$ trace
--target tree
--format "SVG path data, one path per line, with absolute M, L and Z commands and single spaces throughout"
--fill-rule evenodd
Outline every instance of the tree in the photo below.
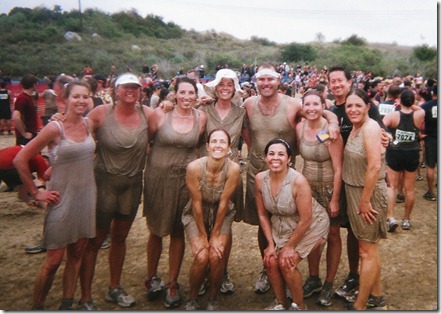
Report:
M 282 59 L 290 62 L 307 61 L 314 61 L 317 57 L 317 53 L 313 46 L 306 44 L 292 43 L 287 45 L 282 49 L 281 55 Z
M 341 42 L 343 44 L 358 46 L 363 46 L 367 44 L 365 39 L 357 36 L 358 35 L 354 34 L 347 39 Z
M 419 60 L 425 62 L 430 61 L 436 58 L 437 54 L 437 49 L 429 47 L 427 44 L 424 44 L 424 45 L 417 47 L 416 46 L 413 50 L 413 55 Z

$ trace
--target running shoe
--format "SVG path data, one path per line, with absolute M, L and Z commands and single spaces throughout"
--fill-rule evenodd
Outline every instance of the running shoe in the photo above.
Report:
M 436 197 L 435 196 L 432 192 L 428 191 L 423 195 L 424 199 L 431 201 L 436 201 Z
M 187 302 L 185 306 L 185 310 L 188 311 L 196 311 L 200 309 L 200 307 L 196 300 L 191 300 L 187 301 Z
M 408 219 L 403 219 L 402 222 L 402 229 L 405 230 L 410 230 L 411 228 L 411 221 Z
M 219 311 L 219 305 L 218 301 L 214 300 L 209 300 L 207 305 L 206 310 L 213 311 Z
M 282 310 L 286 310 L 284 306 L 282 305 L 284 304 L 279 303 L 276 298 L 276 300 L 271 304 L 271 305 L 265 308 L 265 310 L 272 310 L 277 311 Z
M 78 306 L 76 310 L 81 311 L 97 311 L 98 309 L 96 305 L 92 299 L 90 302 L 78 303 Z
M 353 275 L 349 274 L 346 278 L 342 286 L 338 287 L 335 291 L 336 294 L 340 297 L 344 298 L 349 295 L 353 294 L 356 289 L 358 289 L 359 283 L 358 274 L 355 278 Z
M 235 288 L 229 277 L 229 275 L 227 271 L 225 271 L 223 275 L 222 281 L 221 283 L 220 292 L 227 295 L 232 294 L 235 292 Z
M 394 217 L 389 217 L 391 218 L 387 218 L 387 224 L 388 230 L 386 231 L 390 232 L 394 232 L 398 226 L 398 222 L 397 221 Z
M 270 283 L 268 278 L 267 273 L 265 269 L 264 269 L 260 272 L 260 276 L 258 280 L 256 281 L 255 286 L 255 293 L 260 294 L 262 294 L 266 292 L 270 289 Z
M 180 288 L 178 283 L 176 282 L 170 282 L 166 287 L 166 293 L 165 302 L 164 304 L 166 308 L 170 308 L 171 309 L 175 308 L 179 306 L 181 302 L 181 297 L 179 291 Z
M 303 286 L 303 297 L 306 298 L 310 297 L 311 296 L 315 293 L 317 293 L 321 291 L 322 287 L 322 282 L 320 278 L 315 276 L 314 277 L 310 276 L 306 279 L 306 280 Z
M 145 286 L 147 290 L 147 299 L 151 301 L 156 299 L 162 294 L 164 285 L 160 278 L 158 276 L 154 276 L 145 281 Z
M 325 306 L 327 307 L 332 305 L 333 295 L 332 283 L 325 282 L 322 287 L 320 294 L 320 295 L 317 300 L 316 303 L 320 305 Z
M 203 296 L 208 290 L 209 285 L 208 280 L 209 279 L 205 278 L 201 285 L 199 290 L 198 293 L 199 296 Z
M 119 306 L 124 307 L 129 307 L 135 304 L 135 300 L 134 297 L 127 293 L 124 288 L 123 288 L 119 286 L 113 289 L 110 288 L 105 296 L 105 300 L 109 302 L 117 303 Z
M 397 194 L 396 199 L 396 203 L 401 203 L 405 202 L 405 196 L 402 194 Z

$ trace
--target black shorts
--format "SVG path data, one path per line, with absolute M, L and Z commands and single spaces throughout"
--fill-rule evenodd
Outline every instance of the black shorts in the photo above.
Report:
M 14 186 L 22 185 L 22 182 L 19 175 L 17 170 L 14 168 L 15 169 L 0 170 L 0 181 L 4 181 L 5 183 L 8 187 L 8 189 L 12 190 L 16 187 Z
M 407 150 L 409 151 L 401 150 L 386 150 L 386 164 L 393 170 L 397 172 L 405 171 L 412 172 L 416 171 L 418 169 L 420 152 L 419 150 Z
M 437 138 L 427 136 L 424 138 L 425 146 L 425 160 L 426 166 L 430 167 L 431 168 L 435 168 L 435 167 L 437 163 Z

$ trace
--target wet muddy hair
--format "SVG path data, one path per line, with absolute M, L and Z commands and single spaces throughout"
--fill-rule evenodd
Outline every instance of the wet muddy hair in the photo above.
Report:
M 198 89 L 196 83 L 197 82 L 193 79 L 189 78 L 185 76 L 181 77 L 179 77 L 176 82 L 175 88 L 175 92 L 177 93 L 179 89 L 179 85 L 182 83 L 187 83 L 191 84 L 194 88 L 197 96 L 198 94 Z
M 288 156 L 288 157 L 292 157 L 292 151 L 291 147 L 287 141 L 285 139 L 281 138 L 275 138 L 271 140 L 270 140 L 265 147 L 264 151 L 265 157 L 268 153 L 269 147 L 274 144 L 281 144 L 285 146 Z
M 207 145 L 210 141 L 212 134 L 218 131 L 220 131 L 224 133 L 227 137 L 228 139 L 228 143 L 230 147 L 231 145 L 231 138 L 229 133 L 225 130 L 221 128 L 215 128 L 217 129 L 213 129 L 209 134 L 207 138 L 207 143 L 206 141 Z

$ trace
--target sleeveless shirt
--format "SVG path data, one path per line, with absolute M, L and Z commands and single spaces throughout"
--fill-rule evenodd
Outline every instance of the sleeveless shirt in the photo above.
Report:
M 189 199 L 189 195 L 185 180 L 187 166 L 192 161 L 196 159 L 196 154 L 195 149 L 199 141 L 199 113 L 196 109 L 192 109 L 192 113 L 194 117 L 194 124 L 193 129 L 186 133 L 180 133 L 174 130 L 172 123 L 173 111 L 167 112 L 164 123 L 158 130 L 154 140 L 154 144 L 147 159 L 146 171 L 144 173 L 144 214 L 147 218 L 147 223 L 150 231 L 158 236 L 166 236 L 172 232 L 176 225 L 182 223 L 182 212 Z
M 265 171 L 262 184 L 262 196 L 265 209 L 272 214 L 271 218 L 271 223 L 273 238 L 277 248 L 282 248 L 291 236 L 298 224 L 300 218 L 293 195 L 293 189 L 294 181 L 301 174 L 292 168 L 288 168 L 288 172 L 277 195 L 273 196 L 271 192 L 271 187 L 269 175 L 269 170 Z M 328 214 L 325 209 L 312 197 L 312 221 L 310 226 L 304 236 L 300 241 L 295 249 L 303 259 L 306 257 L 320 238 L 327 238 L 330 223 Z
M 91 238 L 95 237 L 96 188 L 93 166 L 93 162 L 95 150 L 95 142 L 90 133 L 83 142 L 75 142 L 65 137 L 64 130 L 61 122 L 54 122 L 60 130 L 62 137 L 60 142 L 49 150 L 49 156 L 52 167 L 52 173 L 47 185 L 47 190 L 54 190 L 60 192 L 61 198 L 59 203 L 48 206 L 45 219 L 44 232 L 44 241 L 47 248 L 52 249 L 62 248 L 83 238 Z
M 331 157 L 327 144 L 321 142 L 317 139 L 313 141 L 307 140 L 304 136 L 305 123 L 303 124 L 302 132 L 299 137 L 300 138 L 299 147 L 299 152 L 304 161 L 303 169 L 302 173 L 310 183 L 313 182 L 333 182 L 334 177 L 334 173 L 333 168 Z
M 264 150 L 267 143 L 272 139 L 278 137 L 285 139 L 294 151 L 296 142 L 295 129 L 293 129 L 286 115 L 286 109 L 289 98 L 288 96 L 282 97 L 282 98 L 273 116 L 263 114 L 258 105 L 261 96 L 255 98 L 256 99 L 253 105 L 253 111 L 252 116 L 250 119 L 251 149 L 249 153 L 249 170 L 255 174 L 266 169 Z M 295 152 L 293 151 L 293 156 L 295 156 Z
M 227 178 L 228 166 L 230 162 L 229 158 L 225 158 L 225 162 L 221 171 L 221 177 L 217 186 L 212 186 L 207 183 L 206 172 L 207 157 L 203 157 L 199 162 L 201 167 L 201 175 L 200 184 L 198 190 L 200 190 L 202 195 L 202 207 L 204 220 L 208 233 L 211 233 L 217 214 L 220 198 L 224 190 Z M 184 210 L 182 220 L 184 225 L 187 225 L 193 219 L 193 215 L 191 203 L 190 199 Z M 225 215 L 226 219 L 230 213 L 234 210 L 234 206 L 231 200 L 230 201 Z
M 122 125 L 115 120 L 115 107 L 107 108 L 107 112 L 103 124 L 96 131 L 96 138 L 98 143 L 97 148 L 97 155 L 95 165 L 96 168 L 114 175 L 119 175 L 132 177 L 143 171 L 145 164 L 147 147 L 148 143 L 147 120 L 141 106 L 137 104 L 136 111 L 140 118 L 140 122 L 138 126 L 131 128 Z
M 393 141 L 388 147 L 389 150 L 396 150 L 405 151 L 416 150 L 420 150 L 419 133 L 419 129 L 415 126 L 413 117 L 414 115 L 414 111 L 408 113 L 404 113 L 400 110 L 400 120 L 398 126 L 395 128 L 390 128 L 391 133 L 393 137 Z
M 352 138 L 348 138 L 344 151 L 343 166 L 342 178 L 345 183 L 354 186 L 363 187 L 364 185 L 366 169 L 367 169 L 367 163 L 366 152 L 363 139 L 364 129 L 367 122 L 371 118 L 368 118 L 361 128 L 359 132 L 356 136 Z M 381 156 L 381 167 L 378 182 L 384 181 L 386 171 L 385 170 L 385 156 L 384 152 Z

